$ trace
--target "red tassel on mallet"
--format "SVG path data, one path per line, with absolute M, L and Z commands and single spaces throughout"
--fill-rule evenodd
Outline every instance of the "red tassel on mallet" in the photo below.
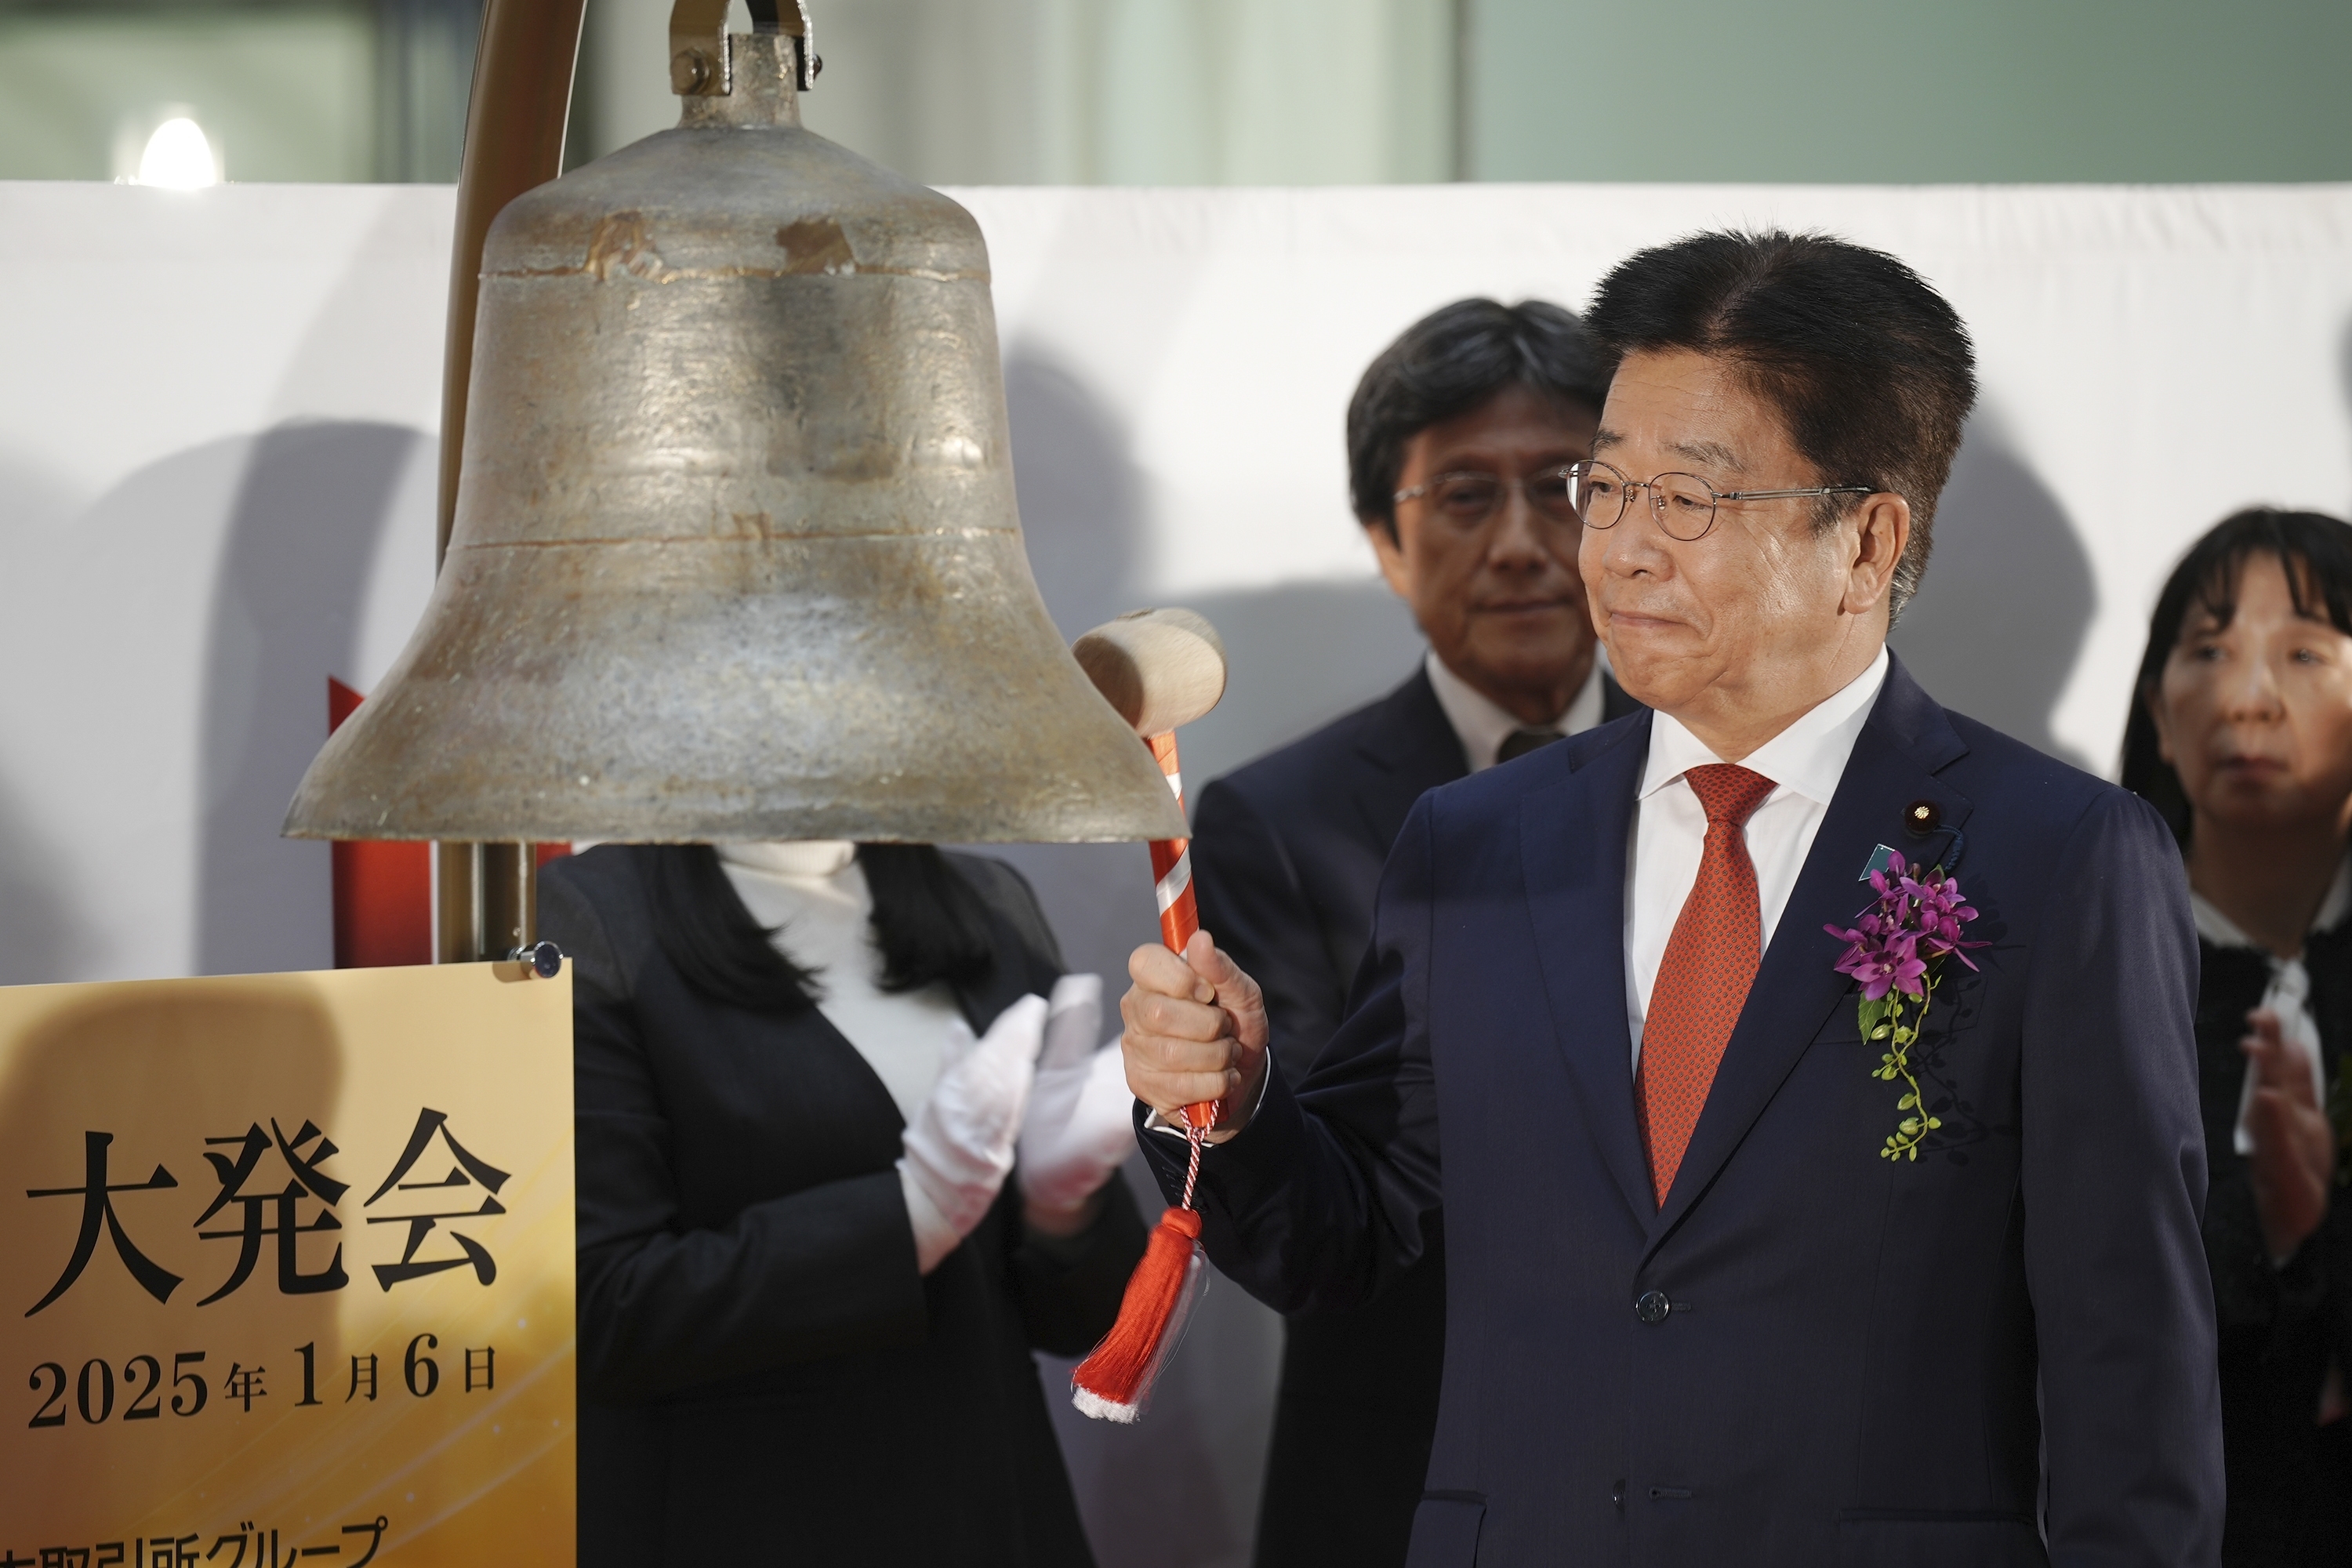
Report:
M 1139 1420 L 1159 1373 L 1179 1339 L 1195 1291 L 1192 1285 L 1202 1264 L 1198 1245 L 1202 1217 L 1190 1208 L 1167 1208 L 1150 1234 L 1145 1255 L 1131 1276 L 1113 1330 L 1072 1374 L 1074 1405 L 1087 1416 L 1124 1423 Z
M 1181 1111 L 1190 1142 L 1188 1169 L 1181 1204 L 1163 1211 L 1127 1289 L 1112 1331 L 1072 1374 L 1073 1402 L 1087 1415 L 1125 1423 L 1138 1420 L 1204 1281 L 1200 1215 L 1192 1206 L 1204 1134 L 1214 1125 L 1219 1107 L 1209 1101 Z M 1173 727 L 1213 707 L 1223 686 L 1223 648 L 1206 622 L 1188 611 L 1139 612 L 1086 635 L 1074 651 L 1103 693 L 1143 733 L 1181 808 L 1181 781 Z M 1163 943 L 1181 955 L 1198 928 L 1187 839 L 1154 841 L 1150 846 Z

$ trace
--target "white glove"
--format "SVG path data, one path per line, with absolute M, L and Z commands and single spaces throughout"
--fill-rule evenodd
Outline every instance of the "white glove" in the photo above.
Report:
M 1065 975 L 1055 987 L 1033 1094 L 1018 1142 L 1018 1171 L 1022 1195 L 1036 1208 L 1058 1214 L 1074 1214 L 1108 1181 L 1136 1146 L 1131 1117 L 1134 1101 L 1127 1084 L 1120 1053 L 1099 1041 L 1102 983 L 1095 974 Z
M 927 1100 L 901 1138 L 905 1153 L 898 1163 L 908 1207 L 921 1273 L 929 1274 L 985 1217 L 1013 1165 L 1015 1142 L 1031 1089 L 1048 1012 L 1046 999 L 1031 994 L 1008 1006 L 977 1042 L 961 1018 L 950 1025 L 940 1073 Z

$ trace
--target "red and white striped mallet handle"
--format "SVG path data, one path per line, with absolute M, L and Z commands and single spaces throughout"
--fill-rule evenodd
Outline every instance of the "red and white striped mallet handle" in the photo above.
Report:
M 1200 927 L 1195 897 L 1192 885 L 1189 839 L 1151 840 L 1149 845 L 1163 945 L 1181 956 Z M 1171 731 L 1148 737 L 1146 742 L 1175 795 L 1180 813 L 1183 808 L 1181 766 L 1175 733 Z M 1189 1128 L 1203 1132 L 1215 1125 L 1220 1105 L 1213 1101 L 1191 1105 L 1182 1112 Z M 1190 1181 L 1183 1206 L 1190 1206 Z
M 1163 943 L 1172 952 L 1181 953 L 1199 927 L 1195 900 L 1192 886 L 1188 839 L 1151 840 L 1150 847 Z M 1181 812 L 1184 805 L 1178 746 L 1173 731 L 1150 736 L 1147 742 L 1169 784 Z

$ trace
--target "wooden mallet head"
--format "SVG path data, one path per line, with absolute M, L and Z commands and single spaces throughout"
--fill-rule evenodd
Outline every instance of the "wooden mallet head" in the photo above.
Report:
M 1073 655 L 1104 697 L 1139 735 L 1148 738 L 1167 733 L 1208 713 L 1221 699 L 1226 681 L 1226 658 L 1221 638 L 1207 620 L 1188 609 L 1170 607 L 1131 611 L 1081 636 L 1073 646 Z

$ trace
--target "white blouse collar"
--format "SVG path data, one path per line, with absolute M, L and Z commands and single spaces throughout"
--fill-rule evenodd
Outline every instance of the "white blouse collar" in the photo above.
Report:
M 776 877 L 803 879 L 825 879 L 838 875 L 855 860 L 856 846 L 850 841 L 814 840 L 806 841 L 727 843 L 716 847 L 719 858 L 725 864 Z

